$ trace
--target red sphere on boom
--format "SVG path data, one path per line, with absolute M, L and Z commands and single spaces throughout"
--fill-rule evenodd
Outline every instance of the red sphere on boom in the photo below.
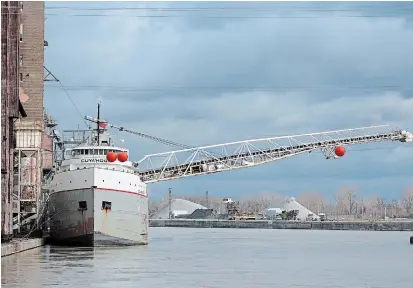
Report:
M 337 146 L 335 149 L 335 154 L 340 157 L 344 156 L 346 151 L 344 147 L 342 146 Z
M 125 152 L 122 152 L 118 153 L 118 159 L 120 162 L 124 162 L 128 160 L 128 154 Z
M 108 162 L 112 162 L 116 161 L 117 157 L 117 154 L 114 152 L 108 152 L 106 158 Z

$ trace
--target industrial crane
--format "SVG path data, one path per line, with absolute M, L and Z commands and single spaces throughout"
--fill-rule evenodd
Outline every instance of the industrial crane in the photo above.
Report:
M 107 126 L 171 146 L 179 147 L 184 149 L 173 151 L 148 155 L 138 161 L 139 174 L 143 182 L 150 183 L 187 177 L 220 172 L 255 166 L 318 150 L 322 151 L 326 159 L 336 159 L 345 155 L 345 146 L 367 143 L 389 141 L 409 142 L 413 141 L 413 134 L 405 130 L 395 129 L 388 125 L 383 125 L 305 134 L 247 140 L 200 147 L 193 147 L 126 129 L 89 116 L 85 116 L 86 120 L 96 123 L 105 122 Z

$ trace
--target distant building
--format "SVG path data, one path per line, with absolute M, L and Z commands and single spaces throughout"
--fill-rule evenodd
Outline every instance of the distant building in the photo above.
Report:
M 163 207 L 154 213 L 151 217 L 153 219 L 168 219 L 169 217 L 169 212 L 171 209 L 172 218 L 179 216 L 192 214 L 196 209 L 207 209 L 207 208 L 201 205 L 187 200 L 181 199 L 173 199 L 171 202 L 171 206 L 170 208 L 168 203 Z
M 269 208 L 265 210 L 265 216 L 269 218 L 269 219 L 273 219 L 280 218 L 282 213 L 284 209 L 282 208 Z
M 278 203 L 276 203 L 277 208 L 269 208 L 265 210 L 263 214 L 267 217 L 271 219 L 277 218 L 281 217 L 282 212 L 284 211 L 289 212 L 287 211 L 298 210 L 297 220 L 305 221 L 308 220 L 320 220 L 320 217 L 296 201 L 294 197 L 287 197 L 287 198 L 283 200 Z
M 285 211 L 298 210 L 298 213 L 297 220 L 305 221 L 308 220 L 320 220 L 320 218 L 318 215 L 306 208 L 302 205 L 296 201 L 294 197 L 291 197 L 286 199 L 284 207 Z

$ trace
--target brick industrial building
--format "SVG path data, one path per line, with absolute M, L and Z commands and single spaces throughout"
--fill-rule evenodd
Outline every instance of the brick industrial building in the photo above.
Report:
M 18 2 L 14 1 L 12 2 L 2 1 L 1 4 L 1 203 L 1 229 L 2 237 L 12 234 L 12 203 L 13 171 L 13 161 L 14 149 L 16 145 L 16 139 L 13 127 L 13 123 L 17 118 L 27 116 L 19 99 L 19 66 L 18 62 L 19 56 L 19 32 L 20 22 Z
M 19 230 L 22 220 L 30 218 L 36 219 L 42 203 L 42 191 L 44 144 L 46 139 L 44 135 L 45 125 L 45 120 L 43 104 L 44 82 L 44 2 L 33 2 L 1 1 L 2 10 L 1 31 L 2 43 L 1 52 L 2 56 L 1 127 L 1 185 L 1 196 L 2 202 L 1 227 L 2 235 L 8 236 L 13 234 L 13 228 Z M 48 152 L 51 154 L 51 146 Z

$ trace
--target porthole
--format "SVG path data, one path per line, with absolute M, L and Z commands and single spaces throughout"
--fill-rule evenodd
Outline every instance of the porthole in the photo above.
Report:
M 87 210 L 87 202 L 85 201 L 79 201 L 78 204 L 79 205 L 78 208 L 79 211 L 83 211 Z

